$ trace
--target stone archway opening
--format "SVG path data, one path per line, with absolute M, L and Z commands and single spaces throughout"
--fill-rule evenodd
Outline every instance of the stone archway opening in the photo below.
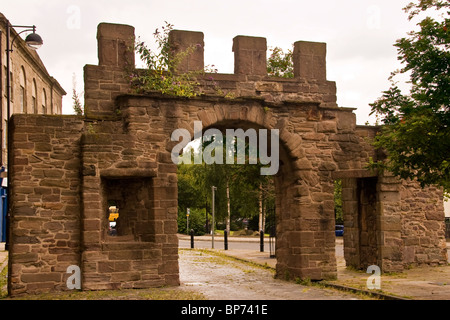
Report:
M 300 277 L 318 280 L 324 276 L 333 278 L 335 262 L 334 247 L 330 243 L 334 243 L 334 217 L 329 214 L 333 209 L 333 202 L 328 201 L 318 205 L 311 204 L 311 199 L 322 202 L 327 198 L 332 197 L 332 189 L 322 186 L 333 182 L 328 181 L 329 175 L 318 176 L 308 170 L 298 170 L 295 162 L 299 159 L 292 155 L 292 151 L 287 151 L 288 147 L 284 141 L 278 136 L 277 160 L 278 170 L 273 176 L 275 198 L 273 219 L 276 223 L 270 233 L 276 234 L 275 254 L 277 261 L 277 276 L 288 279 Z M 202 132 L 207 132 L 212 128 L 224 133 L 230 128 L 235 131 L 241 129 L 245 134 L 252 130 L 267 130 L 261 125 L 244 120 L 236 120 L 230 121 L 226 120 L 210 124 L 204 128 Z M 315 259 L 324 259 L 329 261 L 328 266 L 324 268 L 313 260 Z M 268 141 L 267 145 L 269 149 L 273 141 Z M 207 185 L 205 189 L 209 192 L 211 186 Z M 181 215 L 185 214 L 185 210 L 181 210 Z M 322 271 L 329 268 L 329 273 Z M 248 162 L 242 165 L 249 166 Z M 265 152 L 270 155 L 270 150 Z M 228 164 L 220 164 L 224 167 Z M 261 135 L 257 135 L 258 140 Z M 325 194 L 323 190 L 330 194 Z
M 344 253 L 346 265 L 356 269 L 365 270 L 372 265 L 381 266 L 381 242 L 382 233 L 380 230 L 381 219 L 379 190 L 380 186 L 378 177 L 360 177 L 356 178 L 342 178 L 342 207 L 344 223 L 345 226 L 343 239 L 344 243 Z

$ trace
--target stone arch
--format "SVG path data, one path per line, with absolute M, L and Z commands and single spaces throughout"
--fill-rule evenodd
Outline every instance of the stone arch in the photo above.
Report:
M 216 104 L 212 108 L 200 110 L 194 119 L 189 118 L 187 119 L 181 118 L 177 124 L 178 128 L 183 128 L 189 131 L 192 139 L 194 136 L 194 121 L 201 121 L 203 129 L 219 127 L 223 127 L 227 124 L 233 126 L 240 125 L 244 130 L 249 127 L 268 130 L 275 129 L 279 129 L 279 140 L 284 147 L 287 154 L 293 160 L 289 163 L 293 166 L 292 170 L 300 177 L 299 171 L 305 170 L 308 165 L 304 158 L 305 154 L 301 145 L 302 139 L 300 135 L 290 132 L 285 125 L 288 121 L 288 117 L 279 118 L 276 114 L 272 113 L 269 108 L 259 104 L 249 103 L 247 106 L 244 100 L 242 104 L 234 107 L 232 106 Z M 236 104 L 232 100 L 231 104 Z
M 329 132 L 337 130 L 337 117 L 331 115 L 331 111 L 323 110 L 318 104 L 306 102 L 271 104 L 258 99 L 244 98 L 229 99 L 207 96 L 191 99 L 182 99 L 155 94 L 143 96 L 122 96 L 118 104 L 128 135 L 137 137 L 139 143 L 150 146 L 159 145 L 156 157 L 159 161 L 157 175 L 170 175 L 177 172 L 176 166 L 171 160 L 171 151 L 180 141 L 171 141 L 171 133 L 177 129 L 185 129 L 189 132 L 190 138 L 194 137 L 194 122 L 202 120 L 202 128 L 221 127 L 225 125 L 273 129 L 279 129 L 280 143 L 285 151 L 285 161 L 287 173 L 283 173 L 277 183 L 280 196 L 278 202 L 280 221 L 277 232 L 278 261 L 277 272 L 279 277 L 306 278 L 317 280 L 336 277 L 334 205 L 334 186 L 331 172 L 337 168 L 332 152 L 336 141 L 328 141 Z M 319 124 L 318 119 L 325 116 L 331 120 Z
M 280 169 L 275 178 L 276 195 L 277 237 L 277 276 L 281 278 L 307 278 L 315 280 L 327 279 L 336 277 L 334 202 L 334 188 L 331 173 L 338 166 L 333 162 L 319 161 L 312 163 L 305 152 L 302 135 L 292 131 L 289 114 L 297 108 L 278 107 L 270 108 L 259 101 L 245 99 L 240 101 L 226 100 L 212 102 L 213 106 L 206 107 L 201 103 L 195 109 L 192 104 L 188 107 L 196 112 L 190 112 L 193 116 L 187 118 L 182 104 L 178 104 L 172 112 L 180 116 L 175 123 L 174 130 L 177 126 L 188 130 L 192 139 L 195 135 L 194 122 L 201 121 L 203 132 L 209 128 L 226 129 L 275 129 L 279 129 L 280 158 L 281 162 Z M 317 109 L 317 105 L 307 104 L 304 110 L 312 110 Z M 304 136 L 309 140 L 311 135 Z M 300 124 L 296 130 L 302 129 Z M 305 140 L 309 145 L 312 141 Z

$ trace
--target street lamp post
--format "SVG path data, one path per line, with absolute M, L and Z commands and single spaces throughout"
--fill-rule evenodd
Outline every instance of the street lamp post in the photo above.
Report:
M 7 153 L 7 170 L 8 174 L 7 179 L 7 211 L 8 211 L 6 219 L 6 238 L 5 249 L 9 251 L 9 223 L 11 216 L 10 207 L 11 209 L 10 188 L 10 178 L 9 171 L 10 173 L 11 153 L 12 149 L 11 146 L 11 142 L 9 138 L 10 134 L 9 130 L 10 126 L 9 127 L 11 112 L 11 86 L 10 55 L 13 50 L 14 42 L 21 33 L 32 31 L 25 39 L 25 42 L 30 49 L 35 50 L 39 49 L 42 46 L 43 42 L 42 38 L 36 33 L 36 26 L 11 25 L 8 19 L 6 21 L 6 65 L 7 69 L 6 82 L 7 108 L 7 118 L 6 122 L 7 126 L 7 143 L 6 147 Z M 16 34 L 11 43 L 11 28 L 19 28 L 26 29 Z
M 187 221 L 186 232 L 188 235 L 190 231 L 189 230 L 189 220 L 190 212 L 190 208 L 187 208 L 187 215 L 186 213 Z

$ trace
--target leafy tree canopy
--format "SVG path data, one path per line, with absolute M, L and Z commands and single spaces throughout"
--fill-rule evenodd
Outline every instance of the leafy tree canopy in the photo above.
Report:
M 446 191 L 450 191 L 450 28 L 450 3 L 446 0 L 421 0 L 417 3 L 411 3 L 405 8 L 410 20 L 417 18 L 423 14 L 427 16 L 417 23 L 418 29 L 410 32 L 407 36 L 398 40 L 395 45 L 398 51 L 398 59 L 402 62 L 403 68 L 392 73 L 390 78 L 391 86 L 378 100 L 371 104 L 372 112 L 381 116 L 384 125 L 375 140 L 375 146 L 384 149 L 388 155 L 387 160 L 370 165 L 380 169 L 387 169 L 402 178 L 418 179 L 422 186 L 434 184 L 442 186 Z M 410 92 L 404 93 L 393 79 L 399 73 L 409 77 Z
M 269 76 L 279 77 L 286 78 L 294 78 L 293 55 L 293 50 L 288 50 L 285 54 L 282 48 L 276 47 L 271 50 L 271 54 L 267 60 L 267 72 Z

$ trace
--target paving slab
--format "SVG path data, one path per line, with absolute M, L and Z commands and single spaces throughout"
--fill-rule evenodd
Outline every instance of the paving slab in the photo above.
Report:
M 338 279 L 334 281 L 326 281 L 325 284 L 343 289 L 365 292 L 376 294 L 387 299 L 394 298 L 421 300 L 450 300 L 450 264 L 441 266 L 429 267 L 415 267 L 403 272 L 382 274 L 380 280 L 380 289 L 368 289 L 367 282 L 372 273 L 369 274 L 363 271 L 359 271 L 346 268 L 345 261 L 342 256 L 337 255 L 337 267 Z M 218 250 L 230 256 L 275 268 L 276 264 L 276 259 L 270 259 L 267 252 L 263 253 L 245 250 Z M 450 242 L 447 242 L 448 251 L 450 256 Z

